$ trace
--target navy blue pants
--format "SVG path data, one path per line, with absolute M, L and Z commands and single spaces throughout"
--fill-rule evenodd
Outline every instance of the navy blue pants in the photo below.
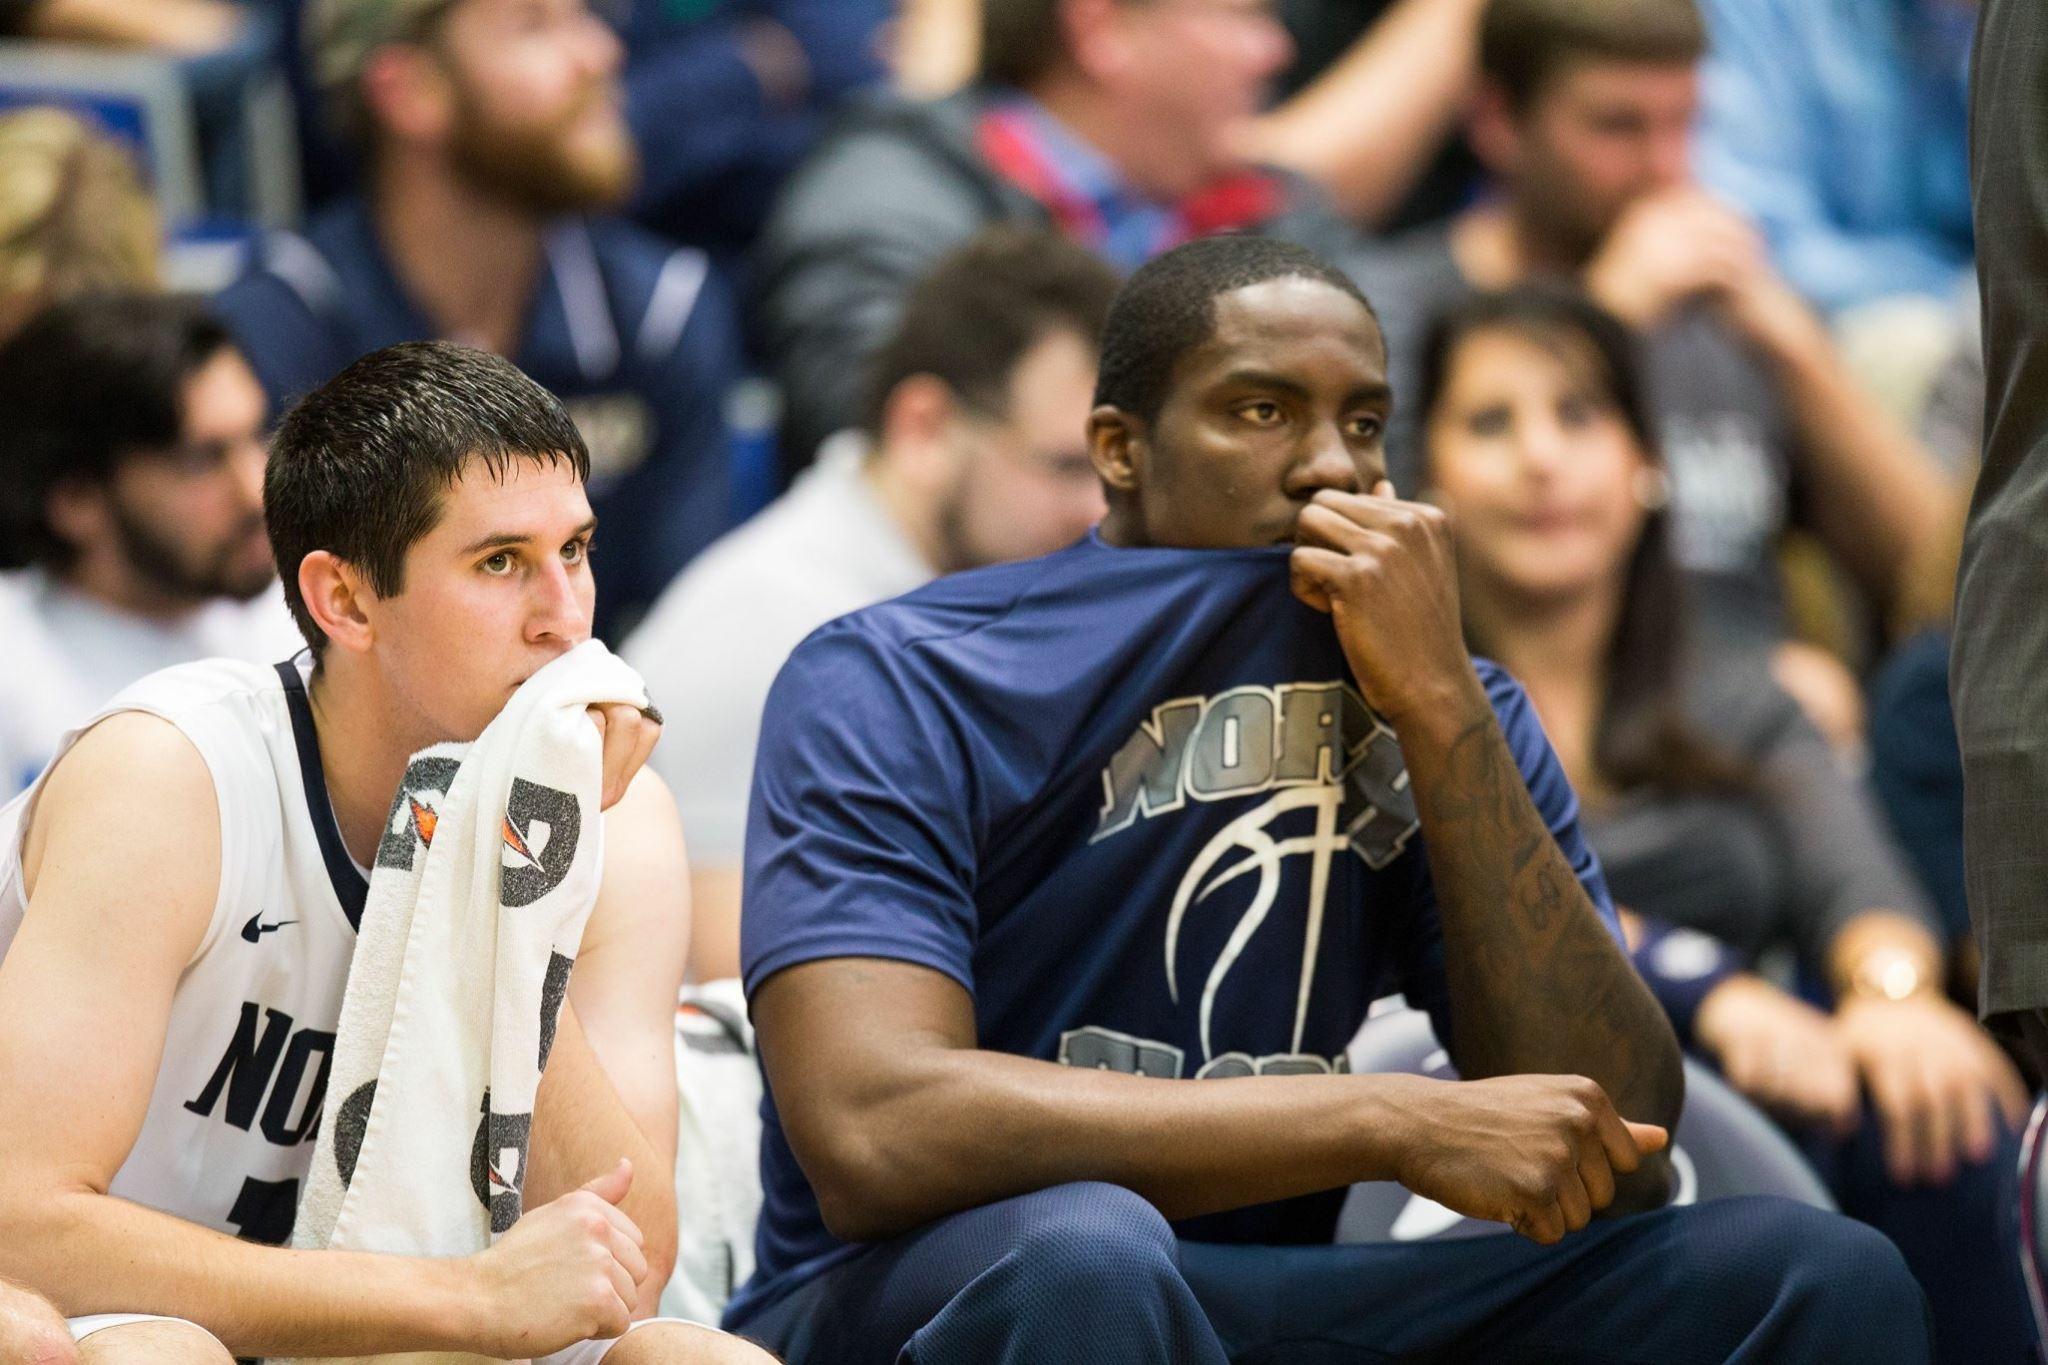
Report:
M 1870 1227 L 1782 1200 L 1736 1199 L 1600 1222 L 1548 1249 L 1511 1235 L 1409 1245 L 1228 1246 L 1181 1242 L 1153 1206 L 1119 1186 L 1077 1182 L 964 1212 L 865 1250 L 732 1327 L 764 1342 L 794 1365 L 1058 1365 L 1069 1361 L 1125 1365 L 1311 1365 L 1398 1360 L 1518 1362 L 1881 1362 L 1912 1365 L 1930 1358 L 1924 1298 L 1895 1247 Z
M 2036 1360 L 2035 1334 L 2016 1248 L 2019 1244 L 2017 1175 L 2019 1136 L 2001 1124 L 1995 1154 L 1984 1163 L 1962 1166 L 1948 1185 L 1904 1187 L 1893 1184 L 1884 1167 L 1880 1120 L 1867 1108 L 1860 1126 L 1848 1140 L 1794 1131 L 1843 1212 L 1881 1230 L 1896 1244 L 1930 1300 L 1937 1358 L 1944 1365 L 2025 1365 Z

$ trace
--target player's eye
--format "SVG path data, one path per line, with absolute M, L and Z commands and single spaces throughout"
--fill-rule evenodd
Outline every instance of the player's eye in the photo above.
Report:
M 1350 424 L 1350 432 L 1354 439 L 1370 441 L 1378 438 L 1384 429 L 1384 422 L 1377 415 L 1362 415 L 1353 419 Z
M 1265 399 L 1245 404 L 1239 412 L 1256 426 L 1271 426 L 1277 424 L 1283 416 L 1280 406 L 1276 403 Z
M 585 536 L 567 543 L 562 547 L 561 556 L 564 562 L 573 565 L 585 562 L 590 554 L 590 540 Z
M 491 555 L 481 562 L 479 566 L 482 571 L 493 576 L 505 576 L 513 566 L 513 556 L 511 552 L 501 550 Z

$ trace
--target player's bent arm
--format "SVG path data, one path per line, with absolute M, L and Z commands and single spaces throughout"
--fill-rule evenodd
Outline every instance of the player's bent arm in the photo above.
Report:
M 763 1060 L 787 1137 L 815 1191 L 828 1229 L 847 1240 L 877 1240 L 952 1212 L 1072 1181 L 1104 1181 L 1130 1188 L 1176 1219 L 1335 1188 L 1360 1180 L 1395 1179 L 1472 1216 L 1508 1222 L 1547 1242 L 1584 1222 L 1541 1224 L 1556 1206 L 1556 1184 L 1586 1170 L 1596 1208 L 1612 1196 L 1602 1172 L 1635 1169 L 1640 1133 L 1632 1135 L 1589 1081 L 1537 1076 L 1461 1085 L 1409 1075 L 1328 1075 L 1238 1078 L 1226 1081 L 1167 1080 L 1063 1065 L 977 1048 L 971 999 L 956 981 L 927 967 L 870 958 L 834 958 L 787 967 L 759 985 L 750 1004 Z
M 1400 727 L 1444 933 L 1445 964 L 1454 1022 L 1450 1051 L 1461 1075 L 1471 1078 L 1533 1073 L 1580 1073 L 1600 1083 L 1623 1114 L 1669 1129 L 1683 1105 L 1683 1072 L 1675 1037 L 1664 1014 L 1604 924 L 1538 810 L 1492 709 L 1474 677 L 1467 705 L 1449 704 L 1403 721 Z M 1624 1182 L 1615 1212 L 1658 1206 L 1668 1197 L 1668 1162 L 1658 1156 Z
M 660 777 L 644 768 L 605 818 L 605 864 L 601 890 L 585 931 L 536 1107 L 535 1132 L 526 1201 L 529 1208 L 586 1183 L 624 1156 L 633 1162 L 636 1177 L 621 1207 L 644 1236 L 648 1273 L 641 1282 L 640 1315 L 652 1313 L 674 1263 L 676 1240 L 674 1173 L 678 1107 L 675 1074 L 675 1009 L 689 947 L 690 909 L 687 861 L 674 802 Z
M 219 818 L 210 775 L 200 755 L 172 725 L 132 713 L 103 721 L 59 763 L 38 801 L 25 845 L 26 917 L 0 967 L 0 1274 L 36 1288 L 66 1314 L 149 1312 L 195 1320 L 239 1354 L 328 1354 L 458 1348 L 496 1339 L 473 1260 L 430 1260 L 333 1252 L 304 1252 L 254 1245 L 112 1196 L 107 1192 L 142 1126 L 160 1060 L 173 993 L 211 918 L 220 880 Z

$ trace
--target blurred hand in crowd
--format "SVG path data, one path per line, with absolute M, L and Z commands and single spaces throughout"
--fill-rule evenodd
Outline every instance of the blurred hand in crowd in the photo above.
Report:
M 1637 328 L 1654 327 L 1687 302 L 1711 302 L 1742 336 L 1769 356 L 1809 358 L 1832 345 L 1822 320 L 1774 268 L 1763 236 L 1747 219 L 1695 185 L 1684 183 L 1643 195 L 1624 211 L 1585 270 L 1587 291 L 1611 311 Z
M 229 45 L 245 22 L 240 7 L 229 0 L 42 0 L 29 8 L 25 29 L 26 36 L 48 40 L 159 51 L 187 57 L 217 51 Z
M 1982 1162 L 1994 1152 L 1994 1119 L 2000 1114 L 2015 1129 L 2025 1121 L 2031 1100 L 2015 1067 L 1983 1028 L 1960 1008 L 1932 991 L 1899 1000 L 1851 999 L 1837 1011 L 1836 1023 L 1852 1054 L 1882 1124 L 1887 1168 L 1896 1184 L 1946 1184 L 1960 1161 Z
M 1640 329 L 1655 326 L 1681 305 L 1708 294 L 1731 295 L 1752 287 L 1770 271 L 1763 239 L 1749 223 L 1694 185 L 1682 184 L 1638 197 L 1621 215 L 1586 268 L 1587 290 L 1613 313 Z
M 1695 1039 L 1713 1056 L 1732 1085 L 1759 1104 L 1793 1119 L 1848 1134 L 1861 1122 L 1862 1094 L 1866 1092 L 1881 1130 L 1888 1172 L 1896 1184 L 1946 1184 L 1962 1162 L 1979 1163 L 1994 1154 L 1996 1119 L 2015 1127 L 2023 1123 L 2031 1100 L 2016 1069 L 1987 1033 L 1960 1009 L 1931 990 L 1899 1000 L 1851 997 L 1831 1017 L 1759 977 L 1744 973 L 1725 980 L 1701 1004 L 1695 1020 Z
M 1757 976 L 1743 972 L 1726 980 L 1702 1002 L 1695 1018 L 1695 1038 L 1715 1057 L 1729 1083 L 1760 1105 L 1800 1121 L 1824 1125 L 1843 1135 L 1854 1130 L 1860 1117 L 1857 1066 L 1846 1041 L 1828 1015 Z

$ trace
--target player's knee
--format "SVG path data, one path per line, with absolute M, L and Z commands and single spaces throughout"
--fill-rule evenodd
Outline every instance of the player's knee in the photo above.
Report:
M 1153 1205 L 1126 1188 L 1099 1182 L 1080 1182 L 1042 1191 L 1016 1201 L 1023 1219 L 1007 1258 L 1014 1274 L 1030 1279 L 1032 1286 L 1053 1295 L 1047 1302 L 1091 1302 L 1100 1296 L 1119 1302 L 1177 1275 L 1177 1247 L 1171 1226 Z
M 75 1365 L 81 1358 L 69 1332 L 60 1321 L 53 1325 L 37 1324 L 18 1328 L 0 1327 L 0 1360 L 28 1365 Z
M 234 1365 L 234 1358 L 217 1339 L 200 1327 L 187 1322 L 151 1321 L 112 1327 L 92 1334 L 79 1344 L 80 1365 Z
M 1826 1341 L 1843 1352 L 1841 1358 L 1882 1358 L 1905 1362 L 1926 1358 L 1929 1328 L 1924 1296 L 1897 1248 L 1877 1230 L 1844 1216 L 1781 1199 L 1718 1200 L 1699 1207 L 1688 1229 L 1682 1268 L 1688 1294 L 1746 1319 L 1760 1339 Z
M 732 1335 L 692 1324 L 663 1322 L 652 1324 L 627 1334 L 603 1358 L 603 1365 L 774 1365 L 774 1357 L 757 1345 Z

